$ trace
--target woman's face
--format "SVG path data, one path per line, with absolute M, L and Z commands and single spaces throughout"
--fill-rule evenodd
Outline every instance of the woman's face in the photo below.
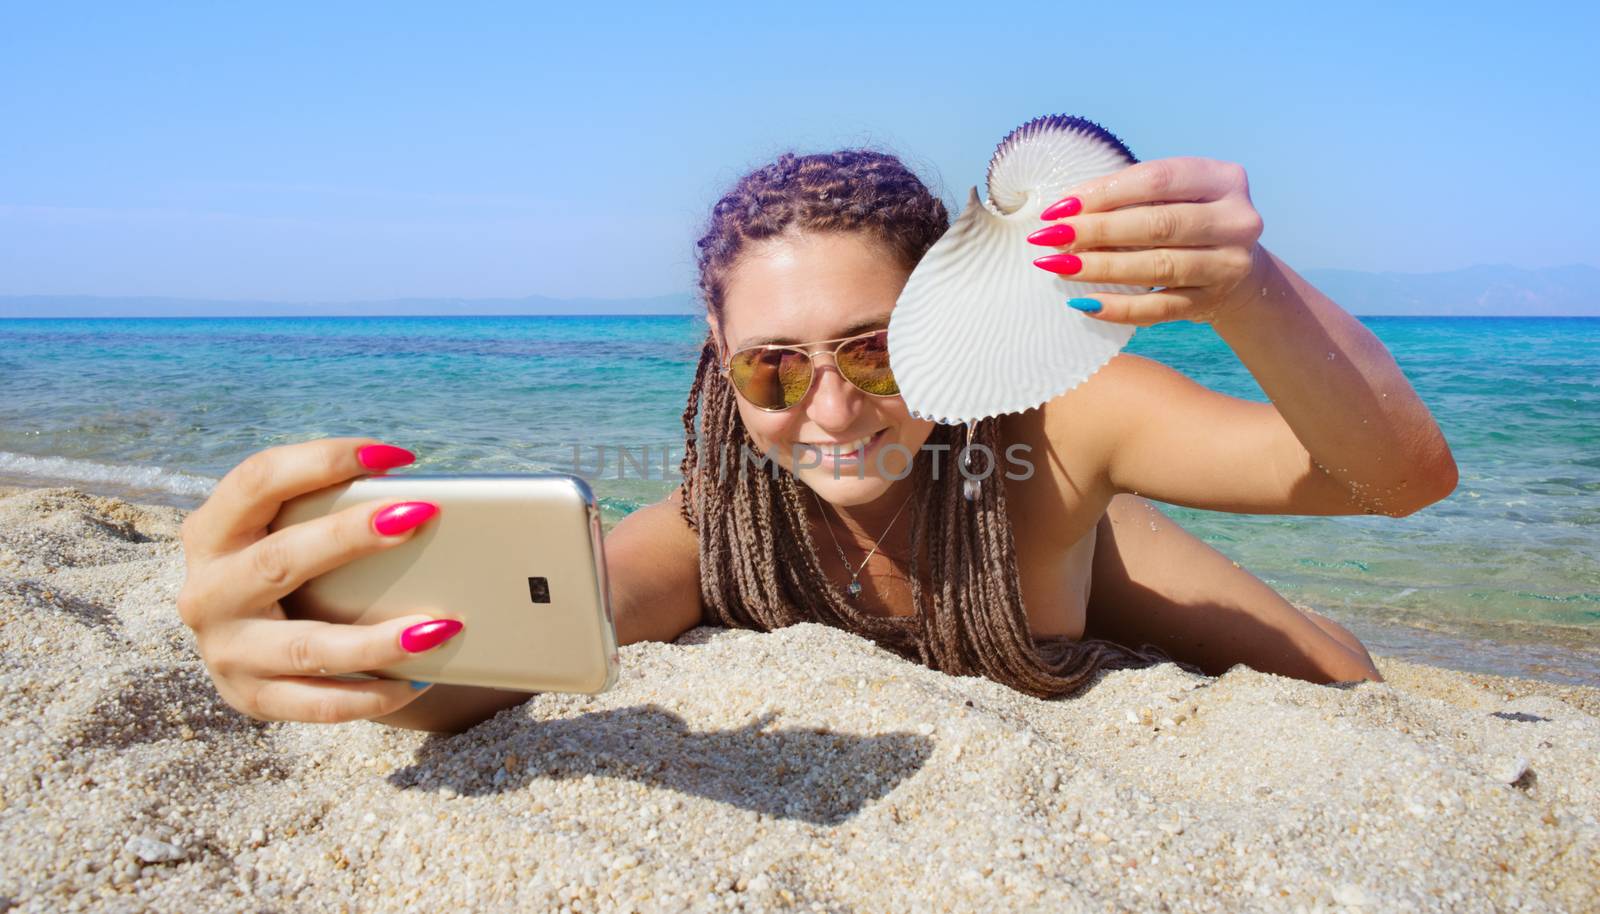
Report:
M 710 319 L 724 362 L 729 353 L 762 342 L 793 344 L 815 353 L 813 381 L 803 400 L 787 410 L 767 413 L 734 394 L 744 424 L 760 450 L 836 506 L 870 504 L 908 476 L 912 459 L 935 428 L 935 423 L 911 417 L 902 398 L 869 395 L 840 375 L 830 353 L 835 344 L 807 345 L 888 326 L 889 315 L 909 275 L 880 243 L 860 233 L 787 234 L 760 242 L 743 252 L 725 282 L 723 322 Z M 881 431 L 864 455 L 832 461 L 833 454 Z M 771 471 L 741 460 L 743 472 Z M 823 458 L 807 449 L 801 445 L 816 445 Z

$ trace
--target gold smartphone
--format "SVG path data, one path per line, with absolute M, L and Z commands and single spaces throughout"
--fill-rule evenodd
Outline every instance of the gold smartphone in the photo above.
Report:
M 579 476 L 552 474 L 463 475 L 404 474 L 362 477 L 286 501 L 268 530 L 274 531 L 371 500 L 433 502 L 441 509 L 405 543 L 355 560 L 308 581 L 281 601 L 288 616 L 338 623 L 373 623 L 417 613 L 463 621 L 461 634 L 419 657 L 370 673 L 381 677 L 516 690 L 597 693 L 612 687 L 618 677 L 619 659 L 606 576 L 599 509 L 590 487 Z

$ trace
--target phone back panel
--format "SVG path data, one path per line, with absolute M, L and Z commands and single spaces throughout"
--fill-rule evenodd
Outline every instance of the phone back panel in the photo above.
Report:
M 563 474 L 515 474 L 464 476 L 411 474 L 365 477 L 287 501 L 270 529 L 275 530 L 367 501 L 423 500 L 438 504 L 441 510 L 404 544 L 354 560 L 308 582 L 281 602 L 290 617 L 349 623 L 371 623 L 418 613 L 463 621 L 462 632 L 431 652 L 373 673 L 379 676 L 527 691 L 602 692 L 616 682 L 619 663 L 605 571 L 599 514 L 592 491 L 580 478 Z

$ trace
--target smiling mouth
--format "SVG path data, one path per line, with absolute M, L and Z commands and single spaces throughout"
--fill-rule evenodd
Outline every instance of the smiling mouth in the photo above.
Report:
M 858 456 L 879 442 L 885 436 L 887 431 L 886 427 L 863 439 L 847 443 L 852 449 L 842 452 L 837 449 L 845 445 L 821 445 L 807 442 L 803 443 L 805 446 L 815 448 L 820 451 L 824 461 L 852 459 Z

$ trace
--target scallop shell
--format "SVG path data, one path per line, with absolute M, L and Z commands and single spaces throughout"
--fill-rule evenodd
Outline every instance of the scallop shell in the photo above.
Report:
M 1053 251 L 1027 242 L 1027 236 L 1046 225 L 1038 215 L 1082 181 L 1120 170 L 1138 161 L 1119 139 L 1093 122 L 1077 117 L 1057 115 L 1036 118 L 1013 131 L 997 146 L 987 172 L 988 200 L 981 200 L 973 187 L 966 208 L 916 266 L 892 310 L 888 330 L 889 363 L 911 415 L 955 425 L 1035 407 L 1081 384 L 1126 345 L 1135 328 L 1096 320 L 1069 307 L 1066 300 L 1106 291 L 1140 294 L 1149 287 L 1072 282 L 1033 266 L 1032 259 Z

